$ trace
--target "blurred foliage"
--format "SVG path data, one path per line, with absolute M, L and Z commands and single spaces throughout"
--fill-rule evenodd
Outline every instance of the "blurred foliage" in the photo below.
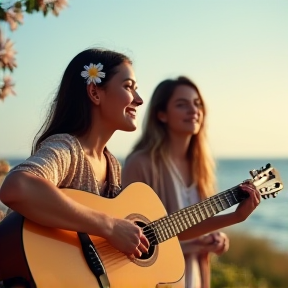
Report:
M 45 16 L 50 12 L 56 16 L 58 16 L 60 11 L 67 6 L 67 0 L 26 0 L 12 1 L 7 0 L 0 2 L 0 23 L 3 22 L 9 25 L 11 32 L 18 28 L 19 24 L 23 24 L 24 14 L 31 14 L 35 12 L 41 12 Z M 2 71 L 2 80 L 0 77 L 0 100 L 4 100 L 8 95 L 16 95 L 15 91 L 13 90 L 14 84 L 10 75 L 7 75 L 6 70 L 9 70 L 11 74 L 17 65 L 15 57 L 16 52 L 14 49 L 14 43 L 8 38 L 4 37 L 3 31 L 0 28 L 0 67 Z
M 219 257 L 212 257 L 212 288 L 255 288 L 288 288 L 288 254 L 275 248 L 269 241 L 247 235 L 226 232 L 230 239 L 230 250 Z
M 0 4 L 0 21 L 7 21 L 7 12 L 24 13 L 33 14 L 31 13 L 37 12 L 41 12 L 45 16 L 49 13 L 47 12 L 51 12 L 55 15 L 58 16 L 60 10 L 67 6 L 67 0 L 26 0 L 12 1 L 7 0 L 5 1 L 1 1 Z

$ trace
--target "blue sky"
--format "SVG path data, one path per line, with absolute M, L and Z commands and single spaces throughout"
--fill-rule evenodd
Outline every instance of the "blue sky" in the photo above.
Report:
M 4 102 L 0 102 L 0 157 L 28 157 L 33 139 L 45 117 L 46 110 L 51 100 L 66 66 L 77 53 L 88 47 L 100 46 L 126 53 L 133 60 L 140 93 L 145 102 L 139 112 L 139 128 L 135 133 L 117 132 L 108 144 L 109 149 L 118 157 L 126 157 L 141 132 L 141 125 L 152 91 L 159 82 L 169 77 L 185 75 L 194 80 L 199 87 L 208 106 L 209 142 L 215 157 L 288 157 L 288 32 L 288 1 L 284 0 L 233 0 L 204 0 L 200 1 L 192 0 L 153 0 L 101 0 L 69 0 L 69 7 L 62 11 L 58 17 L 51 15 L 45 17 L 41 14 L 25 15 L 23 24 L 15 32 L 11 32 L 5 23 L 1 23 L 4 33 L 15 42 L 18 67 L 12 75 L 15 82 L 17 95 L 6 98 Z

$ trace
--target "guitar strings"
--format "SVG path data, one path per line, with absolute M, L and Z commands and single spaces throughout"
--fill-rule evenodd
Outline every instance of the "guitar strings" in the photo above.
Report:
M 236 204 L 239 200 L 234 196 L 233 192 L 239 192 L 237 191 L 233 191 L 234 189 L 240 186 L 236 186 L 223 192 L 206 199 L 204 201 L 182 209 L 167 216 L 161 218 L 148 224 L 142 229 L 144 234 L 152 245 L 156 237 L 157 244 L 177 235 L 182 232 L 182 228 L 187 225 L 191 227 L 206 219 L 206 218 L 202 216 L 201 212 L 205 212 L 210 217 L 207 212 L 207 207 L 211 208 L 213 216 L 218 213 Z M 192 210 L 195 210 L 200 213 L 200 222 L 194 214 Z M 157 239 L 162 237 L 160 236 L 165 236 L 167 234 L 168 238 L 161 241 Z M 221 210 L 219 211 L 217 204 L 221 204 Z M 212 206 L 216 207 L 216 214 L 213 209 Z M 224 207 L 227 205 L 227 200 L 229 204 L 229 207 Z M 212 198 L 215 203 L 210 203 Z M 177 220 L 183 223 L 176 223 Z M 225 197 L 227 199 L 221 199 L 221 197 Z M 192 225 L 189 223 L 186 221 L 192 222 Z M 173 220 L 169 222 L 169 218 Z M 196 223 L 193 222 L 196 218 Z M 233 204 L 231 206 L 230 200 Z M 178 228 L 179 232 L 177 231 L 176 227 Z M 184 227 L 183 231 L 187 229 Z M 232 202 L 236 200 L 236 203 Z M 170 235 L 172 231 L 173 235 Z M 233 197 L 231 196 L 232 191 Z M 203 219 L 201 219 L 201 215 Z M 177 219 L 174 218 L 177 217 Z

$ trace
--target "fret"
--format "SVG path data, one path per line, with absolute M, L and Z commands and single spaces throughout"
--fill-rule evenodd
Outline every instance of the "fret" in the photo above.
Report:
M 163 242 L 163 241 L 162 238 L 163 240 L 161 233 L 159 233 L 163 231 L 161 229 L 159 232 L 158 226 L 155 225 L 155 229 L 156 233 L 155 233 L 158 243 Z
M 205 201 L 203 202 L 204 210 L 206 213 L 207 217 L 205 218 L 207 218 L 211 217 L 210 213 L 206 205 Z
M 160 230 L 161 228 L 162 235 L 164 240 L 162 241 L 164 241 L 169 238 L 169 236 L 165 228 L 165 223 L 163 226 L 163 219 L 165 218 L 161 218 L 159 222 L 160 226 L 161 224 Z
M 182 232 L 181 227 L 181 225 L 178 225 L 182 223 L 180 222 L 178 213 L 177 211 L 174 215 L 175 223 L 178 230 L 178 233 Z
M 209 217 L 210 217 L 216 214 L 215 213 L 213 210 L 213 209 L 209 200 L 205 201 L 205 203 L 209 212 Z
M 186 229 L 190 228 L 191 226 L 188 216 L 186 210 L 182 209 L 184 210 L 180 210 L 182 211 L 182 215 L 184 216 L 184 219 L 183 219 L 185 223 L 187 228 Z
M 169 227 L 172 237 L 175 237 L 173 236 L 177 235 L 176 230 L 175 232 L 174 224 L 171 218 L 170 220 L 170 217 L 167 217 L 167 219 Z
M 200 221 L 199 222 L 203 221 L 205 219 L 202 214 L 201 212 L 202 212 L 200 207 L 199 209 L 199 204 L 198 203 L 195 205 L 198 209 L 199 214 L 198 212 L 198 214 L 200 218 Z M 197 218 L 197 213 L 196 216 Z
M 235 195 L 233 189 L 231 189 L 232 196 L 234 197 L 236 203 L 238 203 L 238 200 Z
M 175 224 L 172 217 L 168 217 L 169 225 L 172 231 L 174 236 L 177 235 L 177 229 L 176 231 L 174 224 L 175 226 Z
M 181 212 L 181 209 L 178 213 L 179 217 L 179 220 L 181 224 L 181 226 L 180 226 L 182 230 L 181 232 L 187 229 L 185 226 L 186 224 L 184 220 L 184 218 Z
M 193 221 L 191 224 L 191 220 L 189 216 L 189 210 L 185 210 L 184 214 L 185 212 L 185 218 L 187 222 L 189 227 L 192 227 L 193 225 Z
M 214 201 L 214 206 L 216 209 L 216 213 L 219 213 L 221 210 L 218 209 L 217 203 L 215 198 L 217 197 L 215 196 L 214 196 L 210 199 Z
M 167 217 L 163 218 L 165 225 L 164 223 L 166 230 L 166 231 L 169 236 L 167 239 L 168 239 L 174 236 L 170 225 L 169 223 L 169 219 L 170 218 Z
M 225 208 L 222 203 L 220 196 L 218 194 L 218 197 L 220 204 L 222 208 L 221 212 L 222 211 L 225 209 Z
M 167 234 L 168 236 L 167 240 L 168 239 L 172 237 L 172 231 L 169 224 L 168 219 L 166 216 L 165 219 L 164 217 L 162 223 L 164 223 L 164 228 L 166 232 L 166 236 Z
M 208 217 L 207 212 L 205 208 L 205 205 L 202 203 L 199 204 L 199 205 L 201 212 L 199 213 L 203 212 L 202 216 L 203 214 L 203 219 L 201 220 L 204 220 Z
M 232 205 L 230 202 L 228 196 L 227 198 L 227 194 L 225 194 L 225 198 L 227 201 L 229 205 L 230 208 Z
M 186 222 L 185 219 L 186 221 L 185 217 L 186 216 L 181 213 L 182 226 L 184 227 L 184 230 L 188 229 L 189 227 Z
M 236 197 L 235 195 L 235 191 L 232 189 L 229 190 L 230 194 L 231 198 L 230 197 L 232 204 L 233 205 L 234 205 L 238 203 L 239 203 L 239 201 Z
M 178 234 L 181 232 L 178 225 L 177 226 L 177 222 L 174 216 L 173 217 L 173 222 L 175 226 L 174 226 L 177 233 Z
M 188 214 L 190 218 L 191 220 L 192 218 L 192 222 L 194 225 L 200 222 L 198 220 L 197 218 L 193 212 L 192 207 L 193 209 L 194 205 L 191 207 L 189 207 L 189 214 Z
M 180 232 L 184 231 L 183 230 L 182 223 L 181 219 L 182 220 L 180 216 L 179 211 L 175 213 L 176 219 L 176 220 L 178 223 L 178 227 Z
M 191 226 L 195 225 L 197 222 L 196 222 L 192 211 L 190 210 L 192 209 L 188 209 L 188 216 L 192 224 Z
M 195 219 L 196 223 L 202 222 L 201 221 L 201 219 L 199 220 L 197 208 L 197 205 L 194 204 L 192 208 L 194 210 L 191 210 L 193 218 Z
M 215 215 L 216 213 L 213 208 L 213 206 L 210 200 L 211 199 L 207 199 L 206 201 L 209 206 L 211 210 L 212 215 Z

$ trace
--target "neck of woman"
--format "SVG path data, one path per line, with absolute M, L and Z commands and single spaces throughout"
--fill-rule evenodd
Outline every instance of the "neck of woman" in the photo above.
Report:
M 169 154 L 171 158 L 171 159 L 183 161 L 181 160 L 187 160 L 187 154 L 189 146 L 192 136 L 190 135 L 181 135 L 177 134 L 169 133 Z
M 103 128 L 92 127 L 88 132 L 83 135 L 79 137 L 77 137 L 86 155 L 90 156 L 92 158 L 100 160 L 104 157 L 104 150 L 108 142 L 112 135 L 112 133 L 107 133 L 107 131 L 103 130 Z

